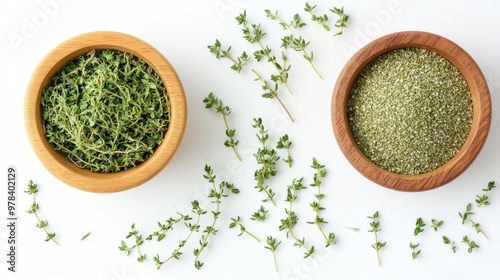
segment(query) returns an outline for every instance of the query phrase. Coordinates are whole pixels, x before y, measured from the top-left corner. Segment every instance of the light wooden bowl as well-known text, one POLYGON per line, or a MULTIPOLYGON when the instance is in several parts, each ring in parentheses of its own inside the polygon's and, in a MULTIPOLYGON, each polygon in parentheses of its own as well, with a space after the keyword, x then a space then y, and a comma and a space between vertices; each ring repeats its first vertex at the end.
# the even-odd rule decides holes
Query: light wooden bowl
POLYGON ((453 180, 465 171, 474 160, 482 148, 488 135, 491 121, 491 102, 489 90, 485 79, 480 69, 473 59, 458 45, 447 39, 431 33, 412 31, 390 34, 375 40, 361 49, 350 59, 341 72, 334 88, 331 110, 332 125, 337 142, 342 152, 355 169, 372 181, 387 188, 403 191, 418 191, 429 190, 443 185, 453 180), (472 95, 473 109, 473 118, 472 125, 469 135, 461 149, 452 159, 442 166, 430 172, 417 175, 403 175, 390 172, 379 167, 369 160, 358 147, 351 133, 347 115, 347 106, 351 89, 360 71, 376 57, 393 50, 408 47, 423 48, 434 52, 446 58, 459 69, 467 81, 472 95))
POLYGON ((93 192, 117 192, 135 187, 145 182, 153 177, 163 169, 173 156, 179 146, 185 130, 187 111, 185 96, 182 84, 174 69, 167 59, 157 50, 147 43, 135 37, 126 34, 115 32, 91 32, 74 37, 62 43, 45 56, 36 69, 28 86, 25 101, 25 123, 27 134, 33 149, 44 166, 56 177, 68 185, 83 190, 93 192), (112 49, 131 53, 147 62, 160 76, 166 88, 171 107, 171 117, 168 129, 163 142, 156 149, 150 158, 137 166, 124 171, 109 173, 94 172, 78 167, 69 160, 62 153, 55 151, 47 141, 41 119, 41 110, 40 101, 43 89, 51 83, 51 78, 65 65, 70 61, 94 49, 112 49))

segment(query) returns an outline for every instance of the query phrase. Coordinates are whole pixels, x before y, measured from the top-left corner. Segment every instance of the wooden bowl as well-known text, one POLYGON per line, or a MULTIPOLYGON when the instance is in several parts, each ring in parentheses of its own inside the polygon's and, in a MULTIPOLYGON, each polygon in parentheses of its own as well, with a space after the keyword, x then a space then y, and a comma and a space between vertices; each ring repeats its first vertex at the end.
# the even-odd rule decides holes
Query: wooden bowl
POLYGON ((337 142, 342 152, 355 169, 367 178, 380 185, 391 189, 403 191, 418 191, 429 190, 443 185, 453 180, 466 170, 474 160, 482 148, 488 135, 491 121, 491 102, 489 90, 485 79, 480 69, 473 59, 460 47, 451 41, 438 35, 424 32, 409 31, 390 34, 375 40, 361 49, 350 59, 341 72, 334 88, 331 110, 332 125, 337 142), (437 53, 447 59, 458 68, 465 78, 469 86, 472 97, 473 109, 473 119, 469 135, 459 152, 450 160, 440 167, 432 171, 417 175, 403 175, 387 171, 374 164, 365 156, 355 142, 348 122, 347 107, 351 89, 361 70, 374 59, 383 54, 397 49, 410 47, 421 48, 437 53))
POLYGON ((28 86, 25 101, 25 123, 27 134, 33 149, 44 166, 57 178, 69 185, 82 190, 94 192, 117 192, 135 187, 150 179, 160 172, 173 156, 181 142, 186 124, 187 107, 183 87, 174 69, 167 59, 157 50, 147 43, 135 37, 126 34, 114 32, 91 32, 74 37, 62 43, 45 56, 36 69, 28 86), (120 172, 108 173, 95 172, 77 167, 63 154, 54 150, 46 138, 41 118, 41 107, 40 102, 43 89, 51 83, 51 78, 64 66, 70 61, 92 50, 111 49, 130 53, 140 58, 149 64, 160 76, 166 88, 171 106, 171 117, 168 129, 163 142, 156 149, 150 158, 137 166, 120 172))

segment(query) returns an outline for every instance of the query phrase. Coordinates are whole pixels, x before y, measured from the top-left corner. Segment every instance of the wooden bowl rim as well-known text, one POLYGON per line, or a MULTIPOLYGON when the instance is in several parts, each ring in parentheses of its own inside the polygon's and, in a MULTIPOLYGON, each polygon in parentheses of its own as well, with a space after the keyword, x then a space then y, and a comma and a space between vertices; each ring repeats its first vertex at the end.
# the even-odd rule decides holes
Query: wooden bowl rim
POLYGON ((39 159, 49 172, 68 185, 86 191, 104 193, 122 191, 135 187, 149 180, 161 171, 174 155, 180 144, 184 133, 186 124, 187 108, 184 90, 181 82, 175 70, 168 60, 156 49, 141 39, 124 33, 109 31, 96 31, 82 34, 69 39, 57 46, 44 57, 35 70, 30 81, 26 92, 24 113, 26 132, 33 149, 39 159), (51 82, 51 78, 69 61, 94 49, 112 49, 131 53, 147 62, 161 77, 165 85, 170 103, 171 111, 169 126, 163 142, 156 149, 150 158, 137 166, 123 171, 112 173, 102 173, 79 168, 60 152, 56 152, 47 141, 41 119, 40 101, 43 89, 51 82))
POLYGON ((341 72, 334 88, 331 109, 332 124, 336 140, 342 152, 354 168, 368 179, 384 187, 401 191, 422 191, 437 188, 453 180, 465 171, 475 159, 485 143, 491 123, 491 102, 490 95, 486 80, 479 67, 470 55, 455 43, 439 35, 420 31, 404 31, 394 33, 378 38, 359 50, 347 63, 341 72), (406 175, 390 172, 379 167, 369 160, 361 151, 355 142, 349 127, 347 115, 347 103, 351 89, 361 70, 376 57, 396 49, 413 47, 422 48, 435 52, 447 59, 459 69, 467 81, 472 95, 473 107, 473 122, 469 135, 461 149, 450 161, 433 171, 417 175, 406 175))

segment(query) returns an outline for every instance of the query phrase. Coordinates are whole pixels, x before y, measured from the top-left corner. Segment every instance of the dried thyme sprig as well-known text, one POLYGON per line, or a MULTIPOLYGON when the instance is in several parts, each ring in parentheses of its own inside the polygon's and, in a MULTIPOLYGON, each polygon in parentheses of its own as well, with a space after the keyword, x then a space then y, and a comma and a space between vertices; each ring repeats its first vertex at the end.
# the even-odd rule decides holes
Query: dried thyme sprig
POLYGON ((463 237, 462 242, 462 243, 467 245, 468 247, 468 253, 472 253, 474 249, 481 247, 476 243, 476 242, 469 239, 467 235, 463 237))
POLYGON ((258 77, 254 80, 261 82, 264 93, 261 95, 263 98, 276 99, 287 114, 291 121, 294 122, 294 120, 291 114, 281 99, 278 94, 278 83, 275 83, 273 88, 270 86, 267 81, 262 78, 262 77, 256 70, 252 69, 253 73, 258 77))
POLYGON ((278 272, 278 268, 276 255, 276 251, 278 247, 281 243, 281 241, 278 242, 277 239, 272 236, 267 236, 266 240, 266 244, 268 245, 264 246, 264 247, 272 252, 275 270, 277 272, 278 272))
POLYGON ((289 203, 288 208, 285 209, 286 217, 280 220, 281 223, 279 227, 279 231, 286 231, 286 238, 291 237, 295 241, 294 246, 301 247, 306 251, 303 258, 312 257, 314 250, 314 246, 308 247, 305 242, 305 238, 300 239, 296 235, 293 230, 299 219, 294 210, 293 209, 293 202, 297 200, 297 191, 307 188, 302 184, 303 178, 298 179, 294 178, 291 185, 287 187, 287 196, 285 201, 289 203))
POLYGON ((317 188, 317 193, 313 196, 315 196, 316 200, 309 204, 315 213, 315 216, 313 221, 306 223, 316 225, 326 242, 326 247, 336 244, 336 238, 335 233, 331 232, 327 235, 323 229, 322 224, 329 223, 320 216, 320 211, 325 210, 325 207, 322 206, 321 202, 324 197, 324 195, 321 190, 322 179, 326 176, 327 172, 325 166, 321 164, 314 157, 311 168, 315 170, 315 174, 313 176, 313 183, 309 186, 317 188))
POLYGON ((179 259, 183 253, 181 251, 193 235, 194 233, 199 231, 200 226, 200 222, 202 215, 206 214, 207 211, 201 208, 199 203, 196 199, 191 202, 192 209, 191 207, 191 212, 196 216, 194 224, 189 222, 191 219, 185 218, 189 215, 183 215, 182 221, 185 221, 184 224, 189 230, 189 232, 185 238, 179 241, 178 246, 170 255, 168 258, 162 261, 160 258, 159 254, 158 254, 152 258, 155 263, 158 270, 165 264, 169 261, 173 259, 179 259))
POLYGON ((490 181, 488 184, 487 188, 481 190, 484 192, 482 195, 476 195, 476 200, 474 201, 478 204, 477 205, 479 208, 484 205, 490 205, 489 197, 488 196, 489 192, 493 190, 496 186, 494 181, 490 181))
POLYGON ((240 217, 239 216, 236 218, 231 218, 232 222, 230 223, 229 228, 232 228, 239 227, 240 231, 240 234, 237 235, 240 236, 244 234, 247 234, 258 242, 260 243, 261 241, 258 237, 247 230, 245 226, 241 223, 240 217))
POLYGON ((56 234, 57 233, 52 233, 47 230, 48 222, 47 220, 41 220, 38 214, 39 206, 38 202, 37 204, 35 194, 39 191, 38 186, 39 185, 35 184, 31 179, 28 184, 27 188, 28 189, 24 192, 32 196, 32 203, 30 207, 27 211, 27 213, 32 214, 33 214, 38 222, 35 227, 42 229, 45 233, 46 237, 45 241, 47 242, 52 240, 55 244, 59 245, 55 238, 56 234))
POLYGON ((288 164, 289 167, 292 167, 293 160, 291 156, 290 150, 292 143, 292 142, 287 134, 284 134, 278 141, 276 147, 278 149, 282 149, 286 150, 287 156, 287 158, 282 160, 284 161, 284 162, 288 164))
POLYGON ((266 34, 262 29, 260 24, 251 24, 247 19, 247 15, 245 11, 236 17, 238 24, 243 26, 242 33, 243 31, 243 38, 252 44, 256 44, 259 46, 260 50, 254 52, 254 57, 257 61, 261 61, 264 58, 266 58, 267 62, 271 63, 275 69, 277 74, 271 76, 271 80, 277 83, 283 84, 288 89, 289 93, 293 95, 293 93, 288 84, 289 71, 291 67, 290 65, 286 65, 287 58, 283 52, 281 57, 282 61, 280 64, 270 48, 262 43, 262 39, 266 34))
POLYGON ((240 73, 243 68, 249 64, 250 58, 246 52, 242 52, 242 53, 239 57, 233 58, 230 53, 232 47, 230 46, 225 49, 222 46, 221 42, 217 39, 216 40, 214 44, 215 45, 209 45, 207 46, 211 53, 215 55, 217 59, 223 58, 227 58, 233 63, 231 67, 231 68, 239 73, 240 73))
POLYGON ((437 232, 439 228, 439 227, 443 225, 444 221, 440 221, 436 219, 432 219, 431 222, 432 224, 430 225, 434 230, 435 231, 437 232))
POLYGON ((268 132, 264 126, 261 118, 254 118, 253 121, 254 121, 253 128, 258 129, 258 134, 256 134, 257 137, 262 146, 258 148, 257 152, 253 154, 260 168, 254 172, 254 178, 256 182, 255 188, 260 192, 264 192, 266 195, 266 199, 263 200, 263 202, 270 202, 274 205, 276 205, 274 199, 275 193, 265 182, 272 176, 276 176, 277 172, 276 165, 280 158, 277 154, 276 150, 272 149, 268 147, 267 143, 269 136, 268 132))
POLYGON ((418 217, 415 224, 416 225, 414 231, 414 236, 417 236, 424 231, 424 228, 426 225, 421 217, 418 217))
POLYGON ((211 225, 207 226, 203 232, 204 234, 199 241, 200 247, 197 249, 192 250, 195 257, 194 266, 199 270, 205 264, 199 260, 200 255, 208 245, 208 241, 211 235, 215 235, 218 231, 215 227, 218 219, 221 213, 220 209, 221 199, 229 195, 224 193, 226 189, 232 193, 235 194, 239 193, 239 189, 235 188, 233 184, 223 181, 218 185, 215 183, 216 175, 214 175, 213 170, 209 165, 205 165, 204 169, 206 174, 202 176, 208 181, 211 186, 211 189, 208 195, 208 197, 213 199, 212 203, 216 204, 215 205, 215 210, 212 211, 213 216, 213 220, 211 225))
POLYGON ((374 234, 375 242, 376 243, 372 244, 372 248, 375 249, 377 256, 377 260, 380 267, 381 265, 380 256, 379 252, 386 244, 386 242, 380 242, 378 239, 378 235, 377 233, 381 230, 379 220, 379 212, 377 211, 371 216, 367 217, 371 220, 370 224, 371 228, 368 232, 373 232, 374 234))
POLYGON ((131 230, 126 237, 126 239, 131 238, 133 237, 134 241, 134 245, 130 246, 128 246, 126 242, 122 240, 119 249, 124 252, 128 255, 132 252, 134 248, 137 250, 138 256, 137 261, 143 263, 146 259, 146 254, 142 254, 140 247, 144 242, 143 238, 142 240, 142 235, 138 233, 140 232, 135 228, 135 223, 131 225, 131 230))
POLYGON ((259 209, 252 214, 251 219, 251 220, 263 222, 267 217, 268 210, 265 209, 264 206, 261 205, 259 209))
POLYGON ((420 255, 421 251, 421 250, 417 248, 421 245, 419 243, 417 244, 410 243, 410 245, 409 246, 412 251, 412 259, 414 260, 420 255))
POLYGON ((456 253, 457 248, 455 244, 455 241, 451 241, 448 237, 444 236, 442 236, 443 242, 444 244, 449 245, 451 249, 454 252, 452 253, 456 253))
POLYGON ((224 106, 222 100, 218 99, 211 91, 208 96, 202 100, 205 104, 205 108, 209 109, 214 108, 215 112, 221 114, 225 125, 226 130, 225 132, 228 139, 224 143, 225 147, 231 147, 237 159, 241 161, 241 158, 236 149, 237 144, 238 145, 239 141, 234 139, 235 134, 236 130, 234 129, 230 129, 228 124, 227 117, 231 112, 231 108, 228 106, 224 106))

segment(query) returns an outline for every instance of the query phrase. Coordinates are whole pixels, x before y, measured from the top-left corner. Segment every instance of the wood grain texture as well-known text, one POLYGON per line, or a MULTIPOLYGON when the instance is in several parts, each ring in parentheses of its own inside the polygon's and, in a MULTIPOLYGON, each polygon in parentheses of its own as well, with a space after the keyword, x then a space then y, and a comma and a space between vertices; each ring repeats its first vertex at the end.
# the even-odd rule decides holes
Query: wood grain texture
POLYGON ((173 156, 179 146, 183 136, 186 124, 187 110, 185 95, 182 84, 175 70, 166 58, 155 48, 140 39, 123 33, 102 31, 87 33, 74 37, 62 43, 45 56, 34 72, 27 88, 24 111, 26 132, 33 149, 43 165, 56 177, 68 185, 85 191, 105 193, 121 191, 135 187, 145 182, 153 177, 164 168, 173 156), (131 53, 147 62, 159 75, 163 81, 166 88, 171 107, 171 118, 167 132, 161 145, 158 146, 150 158, 136 167, 124 171, 113 173, 107 173, 95 172, 77 167, 61 153, 54 150, 46 139, 41 119, 41 110, 40 101, 43 89, 51 83, 51 78, 66 64, 73 59, 95 49, 113 49, 131 53))
POLYGON ((490 128, 492 111, 490 93, 484 76, 475 61, 461 47, 449 40, 438 35, 416 31, 407 31, 390 34, 375 40, 361 49, 350 59, 341 72, 334 88, 331 107, 332 125, 337 142, 342 152, 355 169, 367 178, 380 185, 391 189, 403 191, 421 191, 433 189, 443 185, 453 180, 465 171, 473 162, 484 145, 490 128), (447 59, 457 67, 466 79, 472 95, 473 109, 473 121, 469 135, 460 151, 448 162, 437 169, 427 173, 416 175, 401 175, 384 170, 373 163, 363 154, 355 142, 349 127, 347 115, 347 105, 351 89, 361 70, 376 57, 393 50, 408 47, 423 48, 437 53, 447 59))

